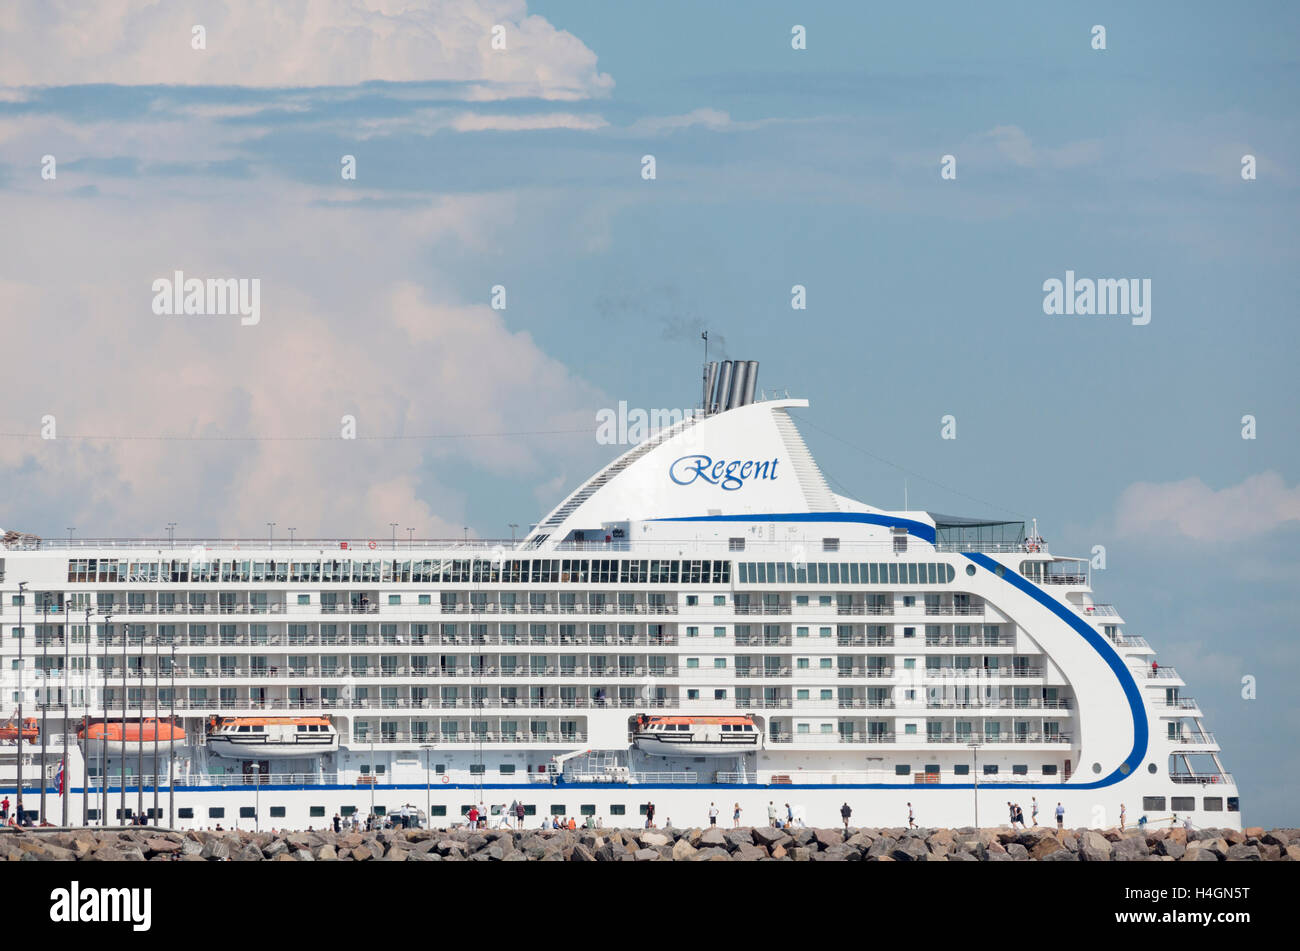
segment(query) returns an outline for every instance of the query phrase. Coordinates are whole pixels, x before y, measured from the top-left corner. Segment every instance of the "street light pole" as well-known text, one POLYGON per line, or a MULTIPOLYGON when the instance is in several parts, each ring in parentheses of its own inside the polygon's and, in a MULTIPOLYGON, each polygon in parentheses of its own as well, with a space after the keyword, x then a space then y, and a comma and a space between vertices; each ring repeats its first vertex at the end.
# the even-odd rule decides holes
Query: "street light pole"
POLYGON ((22 748, 24 736, 23 699, 24 701, 23 654, 24 631, 23 624, 23 612, 27 582, 19 582, 19 615, 18 632, 19 644, 18 667, 18 690, 17 757, 17 816, 20 827, 24 823, 23 806, 23 753, 22 748))
POLYGON ((973 759, 974 804, 975 827, 978 832, 979 828, 978 809, 978 755, 979 742, 973 741, 967 745, 972 749, 973 759))
POLYGON ((174 773, 174 746, 176 729, 175 724, 175 653, 176 647, 174 638, 171 647, 171 663, 169 669, 169 703, 171 714, 169 721, 169 759, 168 763, 169 779, 169 828, 175 828, 174 773))
POLYGON ((254 831, 259 831, 260 793, 260 763, 254 762, 250 764, 252 770, 255 790, 254 831))
POLYGON ((101 661, 102 680, 101 695, 101 704, 103 712, 100 753, 101 805, 100 818, 101 826, 107 825, 108 798, 107 773, 107 739, 109 719, 109 712, 107 708, 107 693, 111 638, 111 614, 105 614, 104 619, 105 645, 101 661))
POLYGON ((399 523, 395 522, 389 524, 392 529, 392 546, 393 550, 396 550, 396 531, 399 523))
POLYGON ((88 801, 90 782, 89 768, 90 750, 89 723, 90 671, 89 659, 90 655, 91 617, 91 609, 88 604, 85 610, 85 626, 84 630, 85 646, 82 702, 83 706, 83 727, 81 733, 81 751, 83 759, 83 808, 82 825, 88 827, 88 801))
POLYGON ((126 725, 128 713, 127 645, 129 625, 124 623, 122 637, 122 715, 120 735, 121 748, 120 765, 120 813, 119 818, 122 824, 126 824, 126 781, 125 777, 126 745, 126 725))
POLYGON ((159 809, 158 771, 159 765, 159 741, 158 737, 159 723, 159 660, 160 656, 158 637, 155 633, 155 651, 154 684, 155 705, 153 723, 153 764, 152 768, 153 786, 153 817, 155 826, 159 825, 160 814, 159 809))
POLYGON ((167 528, 169 536, 169 548, 174 548, 174 532, 177 522, 167 522, 167 528))
POLYGON ((70 690, 69 643, 72 627, 70 621, 70 604, 66 601, 63 606, 63 630, 64 664, 61 679, 63 701, 63 741, 60 789, 61 799, 61 826, 71 826, 68 815, 69 809, 68 733, 70 726, 70 690))
POLYGON ((38 824, 46 823, 47 751, 48 742, 47 737, 48 723, 47 716, 49 701, 49 675, 48 652, 49 625, 48 620, 49 592, 44 592, 40 602, 44 622, 41 626, 42 664, 41 686, 43 695, 40 705, 41 713, 40 788, 38 824))
POLYGON ((421 747, 426 753, 426 820, 427 824, 426 828, 432 828, 431 815, 431 781, 430 768, 431 752, 434 747, 430 744, 422 744, 421 747))

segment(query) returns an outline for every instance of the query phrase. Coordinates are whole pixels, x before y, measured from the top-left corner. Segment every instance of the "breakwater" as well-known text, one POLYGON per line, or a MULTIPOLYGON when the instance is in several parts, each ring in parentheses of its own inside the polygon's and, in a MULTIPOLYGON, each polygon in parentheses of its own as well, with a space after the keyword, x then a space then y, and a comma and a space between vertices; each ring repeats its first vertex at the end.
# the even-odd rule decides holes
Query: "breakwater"
POLYGON ((389 830, 373 832, 289 831, 179 831, 145 828, 136 829, 6 830, 0 837, 0 861, 434 861, 572 861, 577 862, 660 861, 1300 861, 1300 829, 1228 829, 1112 830, 999 829, 803 828, 787 830, 766 827, 722 828, 684 829, 478 830, 389 830))

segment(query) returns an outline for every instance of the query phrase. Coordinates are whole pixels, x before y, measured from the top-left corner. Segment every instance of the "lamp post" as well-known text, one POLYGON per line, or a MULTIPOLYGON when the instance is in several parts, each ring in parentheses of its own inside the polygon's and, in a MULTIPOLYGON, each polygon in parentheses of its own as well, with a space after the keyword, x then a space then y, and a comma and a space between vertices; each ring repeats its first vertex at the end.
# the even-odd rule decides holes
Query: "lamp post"
MULTIPOLYGON (((138 689, 140 694, 137 737, 137 814, 143 816, 144 812, 143 760, 144 752, 144 712, 145 706, 144 697, 143 664, 144 656, 143 652, 144 642, 142 632, 141 651, 138 656, 137 675, 141 685, 138 689)), ((157 635, 155 626, 155 641, 157 635)))
POLYGON ((49 676, 48 653, 49 625, 48 620, 49 592, 43 592, 41 598, 41 607, 43 622, 40 627, 42 651, 41 696, 40 707, 41 713, 40 788, 38 822, 43 824, 46 820, 47 752, 47 731, 48 725, 47 716, 49 701, 49 676))
POLYGON ((426 820, 427 824, 426 828, 432 828, 431 815, 431 781, 430 768, 431 752, 433 748, 433 744, 421 744, 420 748, 424 750, 426 754, 426 820))
POLYGON ((153 788, 153 818, 155 827, 159 824, 158 775, 159 743, 158 737, 159 723, 159 661, 160 657, 158 636, 155 632, 154 692, 155 698, 155 703, 153 723, 153 764, 152 768, 153 788))
POLYGON ((397 528, 399 523, 395 522, 389 523, 392 530, 392 546, 393 550, 396 550, 396 539, 395 537, 397 528))
POLYGON ((25 819, 23 812, 23 756, 22 747, 24 736, 23 702, 24 698, 23 665, 23 643, 25 639, 23 625, 23 612, 27 582, 19 582, 19 613, 18 634, 19 644, 18 667, 18 690, 17 757, 17 815, 20 827, 25 819))
POLYGON ((110 653, 108 649, 111 644, 111 614, 106 614, 104 618, 105 646, 101 662, 102 679, 101 696, 101 705, 103 709, 103 719, 101 727, 101 740, 100 751, 101 807, 100 816, 101 826, 107 825, 108 796, 107 775, 107 739, 108 727, 107 690, 110 653))
POLYGON ((171 713, 169 720, 169 758, 168 762, 169 780, 169 828, 175 828, 174 771, 175 713, 175 653, 176 647, 174 639, 171 646, 171 662, 169 668, 169 705, 171 713))
POLYGON ((63 630, 64 664, 61 679, 63 701, 63 741, 60 789, 61 799, 61 825, 71 826, 68 816, 69 794, 68 747, 68 733, 70 725, 70 696, 69 640, 71 635, 70 612, 70 604, 65 602, 63 606, 63 630))
POLYGON ((167 527, 169 538, 169 548, 174 548, 174 533, 177 522, 168 522, 167 527))
POLYGON ((973 759, 974 807, 975 827, 978 832, 979 828, 978 809, 978 751, 980 744, 976 739, 967 744, 972 750, 973 759))
POLYGON ((260 790, 260 763, 254 762, 250 764, 253 775, 255 790, 254 830, 259 832, 260 790))
POLYGON ((81 732, 83 765, 83 807, 82 826, 89 826, 88 803, 90 782, 89 769, 90 750, 89 723, 90 670, 89 659, 90 655, 91 609, 88 604, 85 610, 85 626, 84 630, 85 642, 83 685, 82 697, 83 711, 83 727, 81 732))
MULTIPOLYGON (((126 824, 126 782, 125 778, 126 742, 126 732, 125 728, 128 714, 127 645, 129 624, 124 624, 122 639, 122 714, 120 736, 121 747, 120 782, 120 813, 119 818, 122 824, 126 824)), ((130 610, 128 605, 128 615, 130 610)))
POLYGON ((377 774, 375 752, 375 730, 370 730, 370 764, 371 770, 369 787, 371 791, 370 800, 370 820, 368 824, 373 825, 373 821, 375 813, 375 788, 377 781, 377 774))

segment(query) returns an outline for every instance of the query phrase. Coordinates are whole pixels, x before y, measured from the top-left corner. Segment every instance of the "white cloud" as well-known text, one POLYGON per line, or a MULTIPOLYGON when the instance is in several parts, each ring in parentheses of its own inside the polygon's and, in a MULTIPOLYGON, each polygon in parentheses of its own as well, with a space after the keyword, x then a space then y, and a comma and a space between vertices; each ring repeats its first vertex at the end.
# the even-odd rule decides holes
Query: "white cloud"
POLYGON ((1171 536, 1203 541, 1238 541, 1263 534, 1300 519, 1300 486, 1288 487, 1279 473, 1270 471, 1248 477, 1242 483, 1215 491, 1197 477, 1169 483, 1135 483, 1124 490, 1117 505, 1116 532, 1126 536, 1171 536))
POLYGON ((523 95, 568 101, 608 94, 614 80, 597 70, 595 54, 573 35, 528 12, 525 0, 283 0, 274 4, 255 0, 170 0, 104 0, 91 4, 67 0, 10 0, 0 8, 0 86, 67 85, 84 83, 267 86, 349 85, 369 81, 447 81, 473 84, 468 97, 484 99, 523 95), (491 49, 491 31, 496 24, 506 27, 506 50, 491 49), (190 33, 196 23, 206 29, 206 49, 193 50, 190 33))
MULTIPOLYGON (((281 184, 202 182, 199 195, 157 195, 146 185, 133 194, 88 200, 49 194, 14 194, 6 204, 9 227, 0 232, 0 317, 6 329, 6 397, 0 431, 37 433, 44 415, 56 416, 60 440, 0 438, 0 524, 25 529, 29 519, 78 526, 78 534, 158 534, 169 519, 182 523, 181 532, 258 537, 271 519, 299 536, 386 537, 391 520, 424 536, 458 537, 465 522, 465 491, 477 472, 517 481, 544 480, 576 457, 595 468, 596 447, 591 433, 460 439, 366 439, 374 436, 593 429, 591 407, 607 401, 489 307, 460 297, 453 270, 435 265, 443 249, 507 246, 522 216, 516 198, 473 196, 433 200, 421 208, 321 207, 315 190, 281 184), (261 324, 242 328, 236 318, 160 317, 151 313, 151 281, 178 268, 200 277, 257 277, 262 281, 261 324), (155 435, 277 437, 255 441, 80 440, 65 437, 155 435), (343 414, 356 415, 360 440, 337 439, 343 414)), ((538 514, 533 510, 505 513, 500 521, 524 522, 538 514)))
POLYGON ((980 138, 989 141, 1001 156, 1022 167, 1042 167, 1065 169, 1093 163, 1102 156, 1101 144, 1094 140, 1083 140, 1069 143, 1059 148, 1053 149, 1036 146, 1024 130, 1014 125, 998 125, 980 138))
POLYGON ((710 108, 698 108, 688 113, 669 116, 652 116, 638 119, 626 128, 625 132, 633 135, 644 136, 662 135, 694 127, 701 127, 714 131, 750 131, 777 123, 802 123, 824 121, 820 118, 734 120, 726 111, 710 108))

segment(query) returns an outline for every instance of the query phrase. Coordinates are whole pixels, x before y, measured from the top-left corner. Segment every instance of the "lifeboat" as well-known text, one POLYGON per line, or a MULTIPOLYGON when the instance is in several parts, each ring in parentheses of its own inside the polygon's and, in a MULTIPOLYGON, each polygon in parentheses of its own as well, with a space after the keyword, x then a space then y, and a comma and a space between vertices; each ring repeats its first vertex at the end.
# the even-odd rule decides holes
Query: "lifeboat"
POLYGON ((207 744, 210 753, 217 756, 242 759, 305 758, 337 752, 339 748, 339 733, 327 717, 229 717, 209 720, 207 744))
POLYGON ((39 736, 39 731, 36 718, 24 718, 20 729, 17 716, 0 723, 0 741, 7 741, 12 742, 16 741, 21 737, 31 744, 35 744, 39 736))
POLYGON ((145 718, 142 723, 139 719, 116 720, 95 720, 78 728, 78 741, 85 756, 98 757, 102 748, 111 756, 136 755, 152 756, 155 739, 160 747, 170 744, 184 742, 186 734, 180 726, 164 720, 145 718))
POLYGON ((642 716, 637 717, 633 735, 634 744, 640 750, 648 754, 693 756, 704 755, 736 755, 762 749, 762 730, 750 716, 642 716))

